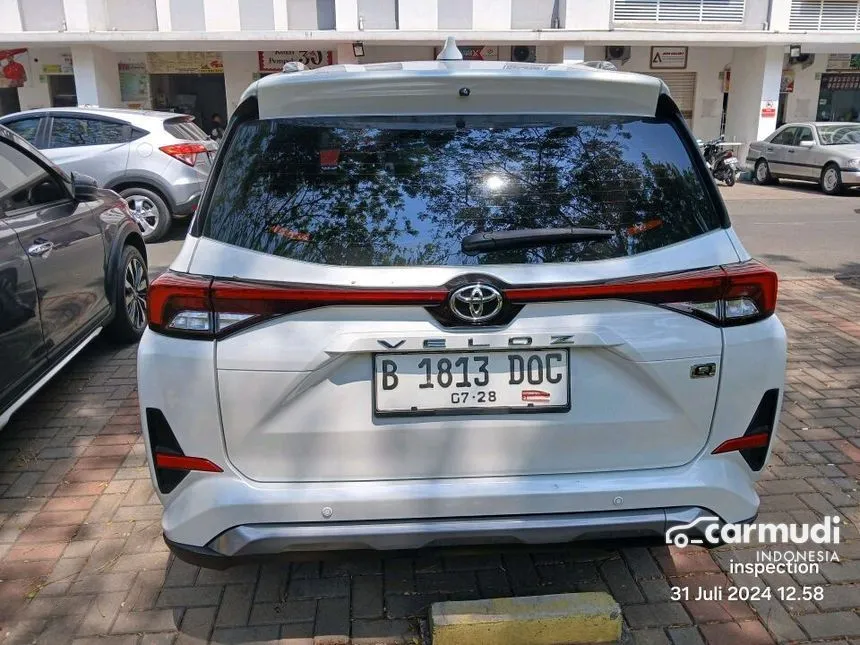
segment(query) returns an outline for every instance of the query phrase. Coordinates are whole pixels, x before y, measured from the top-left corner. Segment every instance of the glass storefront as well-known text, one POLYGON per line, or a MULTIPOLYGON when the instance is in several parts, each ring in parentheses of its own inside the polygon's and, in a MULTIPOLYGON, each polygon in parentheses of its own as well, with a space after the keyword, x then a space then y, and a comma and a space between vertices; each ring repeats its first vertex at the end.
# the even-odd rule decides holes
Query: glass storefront
POLYGON ((816 120, 821 121, 848 121, 855 122, 860 121, 860 72, 846 73, 828 73, 822 74, 816 120))

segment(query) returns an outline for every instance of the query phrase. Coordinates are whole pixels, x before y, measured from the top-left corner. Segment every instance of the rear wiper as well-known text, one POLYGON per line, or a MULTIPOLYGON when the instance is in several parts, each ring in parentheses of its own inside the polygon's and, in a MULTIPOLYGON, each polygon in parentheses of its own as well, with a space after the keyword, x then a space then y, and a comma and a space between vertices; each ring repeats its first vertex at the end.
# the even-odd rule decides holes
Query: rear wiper
POLYGON ((475 233, 464 238, 461 243, 462 253, 471 254, 500 250, 519 249, 537 247, 575 242, 603 240, 614 236, 616 232, 608 230, 595 228, 546 228, 544 229, 521 229, 517 230, 475 233))

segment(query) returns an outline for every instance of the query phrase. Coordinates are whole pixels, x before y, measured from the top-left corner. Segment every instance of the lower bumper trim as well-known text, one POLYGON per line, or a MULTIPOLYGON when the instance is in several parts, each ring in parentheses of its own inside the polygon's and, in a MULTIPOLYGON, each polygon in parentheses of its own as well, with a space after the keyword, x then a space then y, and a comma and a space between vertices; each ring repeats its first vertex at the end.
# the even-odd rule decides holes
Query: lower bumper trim
POLYGON ((691 522, 714 513, 697 507, 636 510, 621 512, 600 512, 477 518, 465 518, 372 522, 322 522, 311 524, 258 524, 237 526, 226 531, 206 545, 211 552, 228 557, 295 552, 310 552, 340 550, 392 550, 442 546, 518 543, 531 544, 563 543, 578 540, 612 539, 626 537, 664 537, 668 527, 691 522))

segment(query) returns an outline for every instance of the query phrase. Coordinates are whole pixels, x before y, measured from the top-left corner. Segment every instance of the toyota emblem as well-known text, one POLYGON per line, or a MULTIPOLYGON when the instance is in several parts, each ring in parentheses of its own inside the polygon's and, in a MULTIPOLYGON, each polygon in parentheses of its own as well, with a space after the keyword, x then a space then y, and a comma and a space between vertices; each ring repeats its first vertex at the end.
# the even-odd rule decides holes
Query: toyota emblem
POLYGON ((484 284, 472 284, 455 289, 449 299, 449 306, 454 315, 464 321, 471 323, 481 323, 489 320, 499 313, 503 305, 503 297, 500 291, 492 286, 484 284))

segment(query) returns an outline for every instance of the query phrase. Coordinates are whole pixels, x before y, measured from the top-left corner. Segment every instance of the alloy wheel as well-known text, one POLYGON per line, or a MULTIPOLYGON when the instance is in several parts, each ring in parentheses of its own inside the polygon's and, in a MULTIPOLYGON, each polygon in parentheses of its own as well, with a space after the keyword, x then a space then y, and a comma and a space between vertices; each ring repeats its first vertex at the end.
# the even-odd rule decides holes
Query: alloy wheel
POLYGON ((155 204, 147 197, 140 195, 130 195, 126 197, 126 201, 132 213, 132 216, 138 224, 143 234, 148 235, 152 233, 158 225, 159 217, 159 211, 155 204))
POLYGON ((757 165, 756 170, 756 177, 759 182, 763 183, 767 180, 767 176, 768 172, 766 163, 762 162, 757 165))
POLYGON ((137 329, 141 329, 147 323, 147 304, 148 278, 146 269, 137 257, 133 257, 127 264, 124 275, 124 295, 127 315, 132 325, 137 329))
POLYGON ((837 169, 831 167, 826 170, 824 174, 823 181, 824 187, 827 192, 831 192, 835 190, 838 184, 839 178, 837 174, 837 169))

